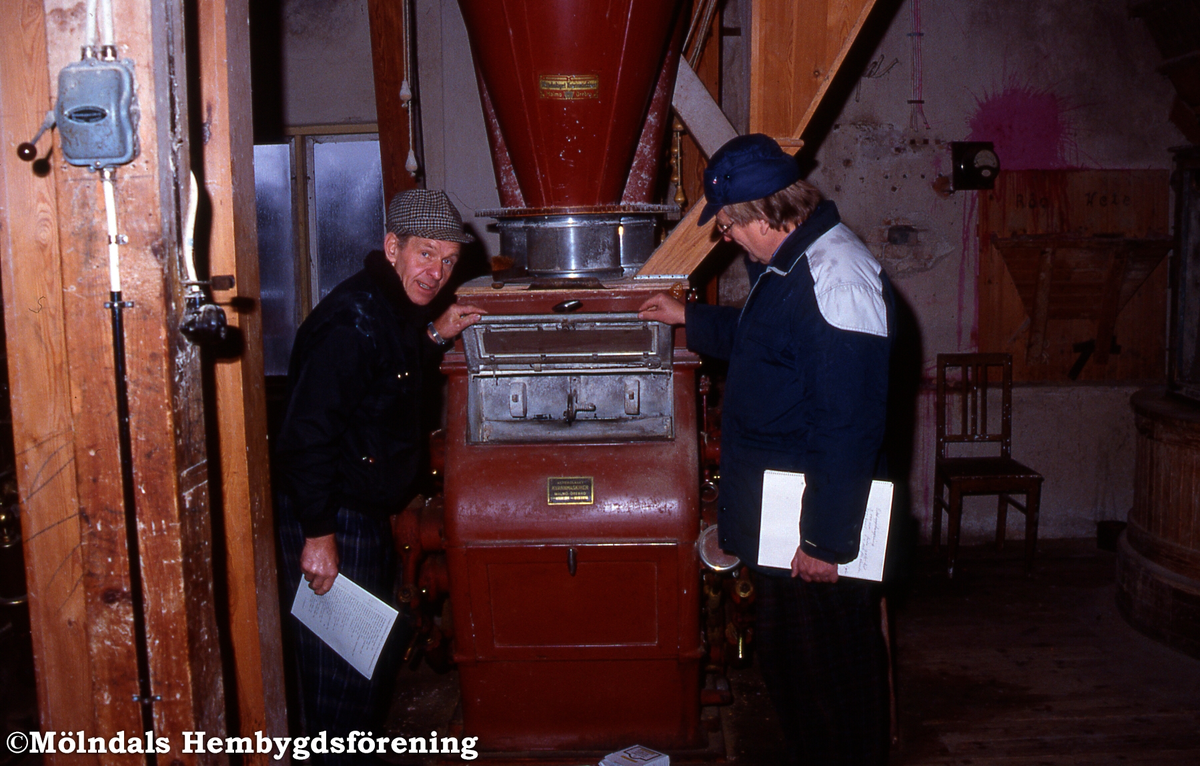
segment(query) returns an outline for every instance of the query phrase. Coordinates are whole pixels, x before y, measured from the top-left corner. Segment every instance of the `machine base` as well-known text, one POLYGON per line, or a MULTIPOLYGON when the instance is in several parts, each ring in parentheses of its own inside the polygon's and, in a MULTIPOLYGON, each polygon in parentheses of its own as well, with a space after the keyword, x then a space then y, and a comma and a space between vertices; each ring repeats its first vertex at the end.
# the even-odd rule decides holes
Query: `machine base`
POLYGON ((598 751, 609 752, 635 743, 662 750, 703 748, 707 736, 700 727, 699 690, 700 672, 698 662, 667 660, 484 662, 459 665, 464 719, 470 722, 463 734, 478 737, 480 751, 598 751))

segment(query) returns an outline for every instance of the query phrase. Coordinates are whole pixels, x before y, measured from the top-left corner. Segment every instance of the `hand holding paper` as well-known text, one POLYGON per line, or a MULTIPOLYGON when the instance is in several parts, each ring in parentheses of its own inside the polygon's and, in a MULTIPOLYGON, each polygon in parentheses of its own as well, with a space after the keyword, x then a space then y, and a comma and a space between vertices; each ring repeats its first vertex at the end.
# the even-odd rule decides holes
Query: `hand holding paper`
MULTIPOLYGON (((805 484, 804 474, 783 471, 765 470, 764 476, 758 564, 764 566, 791 569, 800 544, 799 523, 805 484)), ((874 481, 871 487, 863 523, 858 557, 847 564, 837 565, 838 576, 881 581, 890 522, 893 487, 892 482, 874 481)))
POLYGON ((317 595, 307 582, 301 581, 291 611, 297 618, 365 677, 371 678, 383 647, 398 615, 397 611, 342 574, 335 579, 331 589, 323 595, 317 595))

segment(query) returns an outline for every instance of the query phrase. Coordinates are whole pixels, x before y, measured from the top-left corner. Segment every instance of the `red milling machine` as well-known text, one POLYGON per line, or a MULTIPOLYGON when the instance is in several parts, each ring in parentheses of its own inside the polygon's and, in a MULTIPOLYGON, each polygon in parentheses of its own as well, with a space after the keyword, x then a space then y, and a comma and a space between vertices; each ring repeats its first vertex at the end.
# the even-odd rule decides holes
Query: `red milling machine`
POLYGON ((479 213, 497 219, 502 248, 492 276, 471 281, 458 290, 459 301, 484 307, 489 313, 465 333, 443 364, 449 387, 444 453, 444 531, 434 535, 437 514, 406 512, 398 526, 406 563, 405 582, 433 588, 443 577, 415 569, 418 552, 444 547, 452 618, 453 656, 460 672, 463 730, 488 751, 603 750, 638 743, 664 749, 692 749, 705 743, 700 721, 702 661, 700 530, 700 454, 695 355, 686 350, 681 331, 636 318, 643 300, 661 290, 686 290, 686 277, 641 279, 635 274, 654 248, 658 216, 672 208, 650 204, 681 44, 681 4, 667 0, 460 0, 475 59, 503 209, 479 213))

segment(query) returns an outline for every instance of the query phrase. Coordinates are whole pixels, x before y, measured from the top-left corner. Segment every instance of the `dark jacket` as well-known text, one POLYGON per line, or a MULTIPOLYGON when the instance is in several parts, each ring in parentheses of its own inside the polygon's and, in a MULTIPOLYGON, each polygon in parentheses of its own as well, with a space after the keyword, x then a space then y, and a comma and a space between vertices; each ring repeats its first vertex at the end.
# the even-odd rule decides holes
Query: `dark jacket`
POLYGON ((298 330, 291 356, 288 377, 288 403, 276 444, 276 478, 307 538, 334 533, 337 510, 342 507, 377 517, 397 512, 413 497, 425 456, 425 434, 423 426, 423 388, 430 364, 438 358, 438 347, 427 337, 428 310, 411 303, 394 268, 380 251, 365 258, 364 269, 339 284, 317 306, 298 330))
POLYGON ((692 304, 687 307, 687 341, 692 349, 730 361, 723 401, 719 535, 723 547, 757 569, 763 470, 772 469, 805 473, 806 483, 801 521, 801 548, 809 555, 831 563, 845 563, 855 558, 868 493, 878 468, 886 414, 888 364, 894 327, 892 292, 886 276, 862 243, 841 223, 834 205, 826 200, 783 242, 769 265, 749 263, 752 288, 743 309, 692 304))

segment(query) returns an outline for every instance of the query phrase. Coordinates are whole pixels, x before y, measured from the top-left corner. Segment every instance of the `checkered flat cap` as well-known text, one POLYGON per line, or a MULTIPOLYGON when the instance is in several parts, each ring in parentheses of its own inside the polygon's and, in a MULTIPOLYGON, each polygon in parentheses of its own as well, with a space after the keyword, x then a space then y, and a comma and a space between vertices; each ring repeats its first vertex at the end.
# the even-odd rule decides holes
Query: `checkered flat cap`
POLYGON ((464 229, 460 213, 442 190, 415 189, 396 193, 388 206, 386 224, 389 232, 399 235, 414 236, 437 240, 461 243, 474 242, 474 237, 464 229))

